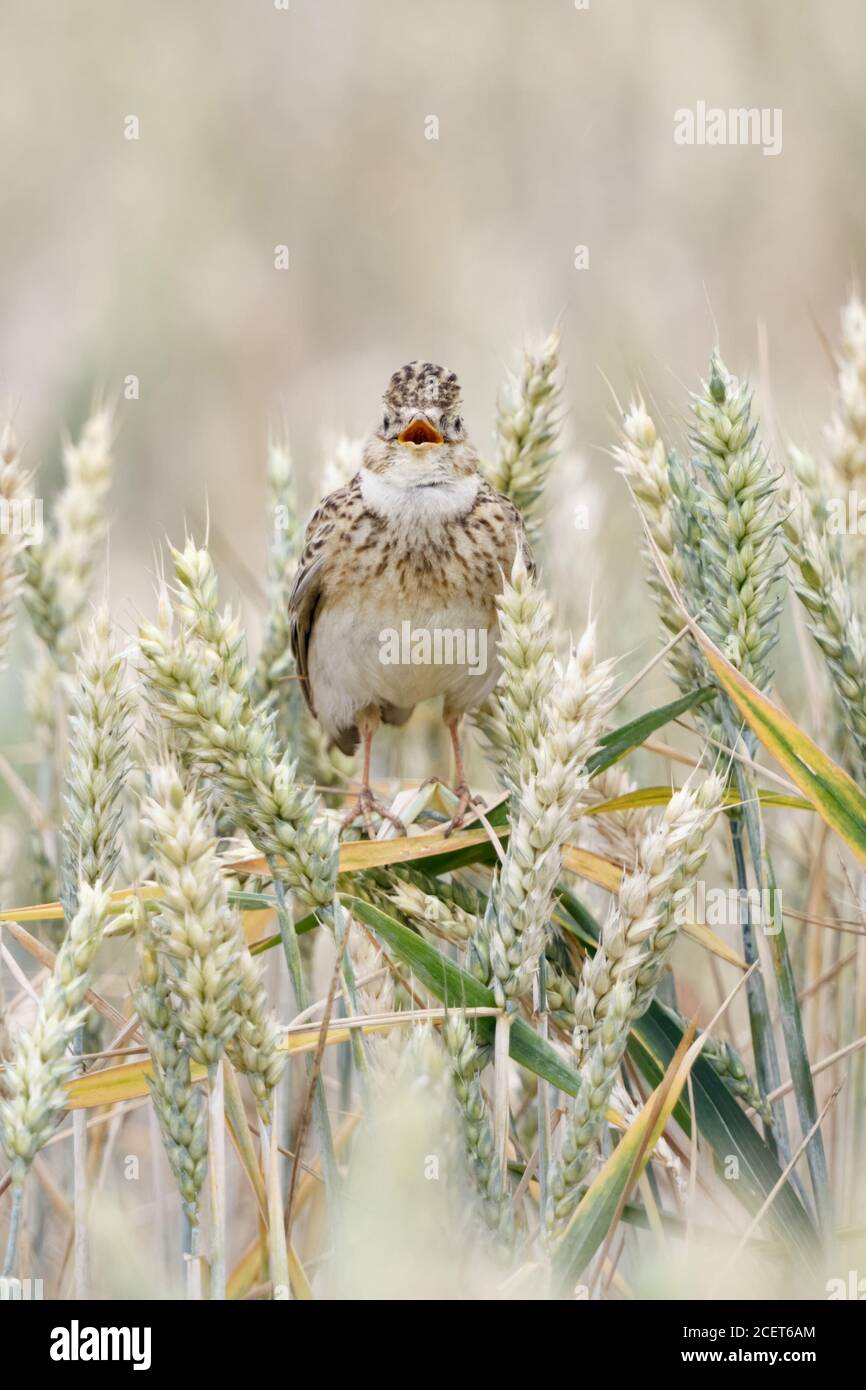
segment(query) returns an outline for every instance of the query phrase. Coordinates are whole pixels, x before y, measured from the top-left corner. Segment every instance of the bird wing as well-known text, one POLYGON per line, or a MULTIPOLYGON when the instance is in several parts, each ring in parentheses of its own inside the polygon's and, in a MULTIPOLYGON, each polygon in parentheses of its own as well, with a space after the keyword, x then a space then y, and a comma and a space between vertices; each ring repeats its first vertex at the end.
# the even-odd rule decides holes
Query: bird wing
POLYGON ((507 578, 510 574, 516 549, 519 544, 523 561, 530 576, 534 578, 536 574, 536 566, 529 543, 523 516, 516 506, 506 495, 499 492, 482 478, 471 514, 487 515, 494 523, 504 550, 502 567, 507 578))
POLYGON ((343 516, 360 494, 360 478, 358 474, 350 483, 328 495, 314 512, 306 530, 304 544, 288 603, 291 645, 303 694, 311 713, 315 716, 316 712, 308 675, 308 650, 318 607, 327 587, 328 565, 334 541, 339 538, 338 519, 343 516))

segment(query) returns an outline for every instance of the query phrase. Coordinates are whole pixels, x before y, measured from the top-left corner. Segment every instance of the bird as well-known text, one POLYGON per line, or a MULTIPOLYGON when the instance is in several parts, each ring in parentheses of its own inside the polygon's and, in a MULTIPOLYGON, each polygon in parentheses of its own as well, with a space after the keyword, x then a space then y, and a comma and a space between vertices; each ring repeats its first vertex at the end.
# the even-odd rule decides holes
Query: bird
POLYGON ((461 389, 456 373, 418 359, 394 372, 382 399, 382 411, 362 450, 360 469, 350 481, 321 500, 308 525, 289 600, 291 646, 304 698, 333 746, 348 754, 364 743, 359 794, 343 819, 343 830, 359 819, 372 839, 377 815, 405 835, 403 822, 376 799, 369 784, 373 738, 380 725, 404 725, 418 703, 442 697, 442 717, 450 735, 455 765, 457 805, 445 834, 460 827, 481 799, 474 797, 466 781, 459 728, 463 715, 483 704, 499 680, 497 601, 519 550, 530 573, 535 570, 521 515, 513 503, 486 482, 463 419, 461 389))

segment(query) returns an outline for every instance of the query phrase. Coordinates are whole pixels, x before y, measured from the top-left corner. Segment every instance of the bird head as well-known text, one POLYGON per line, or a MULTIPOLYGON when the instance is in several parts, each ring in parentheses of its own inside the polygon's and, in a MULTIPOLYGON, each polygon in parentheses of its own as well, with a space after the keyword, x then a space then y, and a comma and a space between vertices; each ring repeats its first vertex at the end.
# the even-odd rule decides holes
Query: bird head
POLYGON ((476 462, 474 448, 468 443, 461 413, 461 393, 456 374, 430 362, 414 360, 394 373, 384 394, 382 415, 366 446, 364 463, 372 471, 380 473, 398 471, 407 478, 435 479, 472 472, 476 462))

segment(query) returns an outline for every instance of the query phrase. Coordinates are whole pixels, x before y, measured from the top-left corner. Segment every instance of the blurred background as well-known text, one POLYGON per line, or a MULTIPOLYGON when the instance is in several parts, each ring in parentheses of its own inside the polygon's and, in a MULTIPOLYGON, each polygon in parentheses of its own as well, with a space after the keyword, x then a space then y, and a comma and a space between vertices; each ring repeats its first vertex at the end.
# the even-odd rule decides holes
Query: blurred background
POLYGON ((547 557, 548 579, 568 620, 580 621, 591 589, 599 597, 603 644, 621 652, 650 619, 637 552, 638 524, 605 452, 615 435, 616 406, 638 383, 675 436, 717 334, 730 369, 761 376, 760 328, 782 435, 813 444, 827 415, 838 307, 864 259, 866 105, 861 98, 866 12, 855 0, 791 5, 780 0, 686 3, 595 0, 583 11, 570 0, 403 0, 292 0, 285 11, 269 0, 4 1, 1 16, 0 142, 4 215, 0 224, 0 402, 12 411, 50 512, 64 428, 76 433, 96 392, 117 400, 117 464, 110 557, 112 604, 125 626, 151 604, 155 547, 211 514, 230 597, 253 593, 240 568, 262 575, 267 531, 264 471, 268 430, 287 423, 306 513, 317 498, 322 464, 336 432, 365 433, 391 371, 414 356, 442 361, 462 378, 469 429, 482 452, 490 446, 497 389, 522 349, 562 319, 567 415, 547 557), (673 111, 697 103, 783 109, 783 151, 772 159, 757 148, 676 146, 673 111), (587 507, 590 526, 577 536, 571 520, 578 502, 587 507), (275 246, 288 247, 289 269, 275 269, 275 246), (124 400, 123 382, 137 376, 139 399, 124 400), (588 248, 589 267, 575 269, 575 246, 588 248))
MULTIPOLYGON (((658 649, 657 621, 645 587, 638 520, 609 456, 622 404, 640 388, 671 444, 687 437, 689 401, 717 340, 729 369, 754 380, 768 446, 818 448, 830 407, 839 308, 866 265, 866 103, 862 97, 866 10, 858 0, 654 0, 589 0, 588 10, 563 0, 323 0, 238 0, 4 0, 0 13, 0 410, 11 413, 50 520, 65 431, 76 437, 96 397, 116 403, 116 467, 108 564, 112 608, 125 632, 151 611, 160 548, 209 520, 225 598, 240 603, 256 653, 269 531, 265 470, 269 433, 287 428, 307 519, 339 436, 360 437, 374 424, 388 376, 410 358, 432 358, 460 375, 469 430, 482 455, 491 450, 497 394, 523 351, 561 325, 565 418, 541 558, 545 581, 565 622, 582 626, 590 601, 599 619, 599 648, 630 675, 658 649), (697 104, 782 110, 782 152, 772 159, 757 148, 676 145, 673 113, 697 104)), ((0 709, 14 765, 33 771, 23 692, 30 654, 22 621, 0 687, 0 709)), ((384 738, 383 765, 419 780, 435 769, 438 714, 431 742, 419 717, 402 754, 384 738)), ((781 696, 793 704, 803 674, 789 613, 777 663, 781 696)), ((661 665, 637 689, 626 714, 672 696, 661 665)), ((684 1007, 695 1005, 707 966, 687 944, 684 1007)), ((111 1266, 109 1284, 122 1289, 123 1269, 111 1266)), ((123 1246, 131 1288, 140 1278, 123 1246)), ((51 895, 30 883, 31 901, 51 895)))

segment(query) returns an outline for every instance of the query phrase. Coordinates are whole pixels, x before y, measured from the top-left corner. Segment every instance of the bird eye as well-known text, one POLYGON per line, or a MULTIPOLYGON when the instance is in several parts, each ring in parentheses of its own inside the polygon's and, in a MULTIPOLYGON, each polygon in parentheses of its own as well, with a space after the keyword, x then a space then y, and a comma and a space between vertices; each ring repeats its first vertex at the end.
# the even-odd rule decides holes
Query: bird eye
POLYGON ((385 415, 383 419, 383 430, 388 431, 390 424, 390 419, 388 415, 385 415))
POLYGON ((462 421, 460 416, 456 416, 454 420, 454 427, 457 432, 461 431, 462 425, 462 421))

